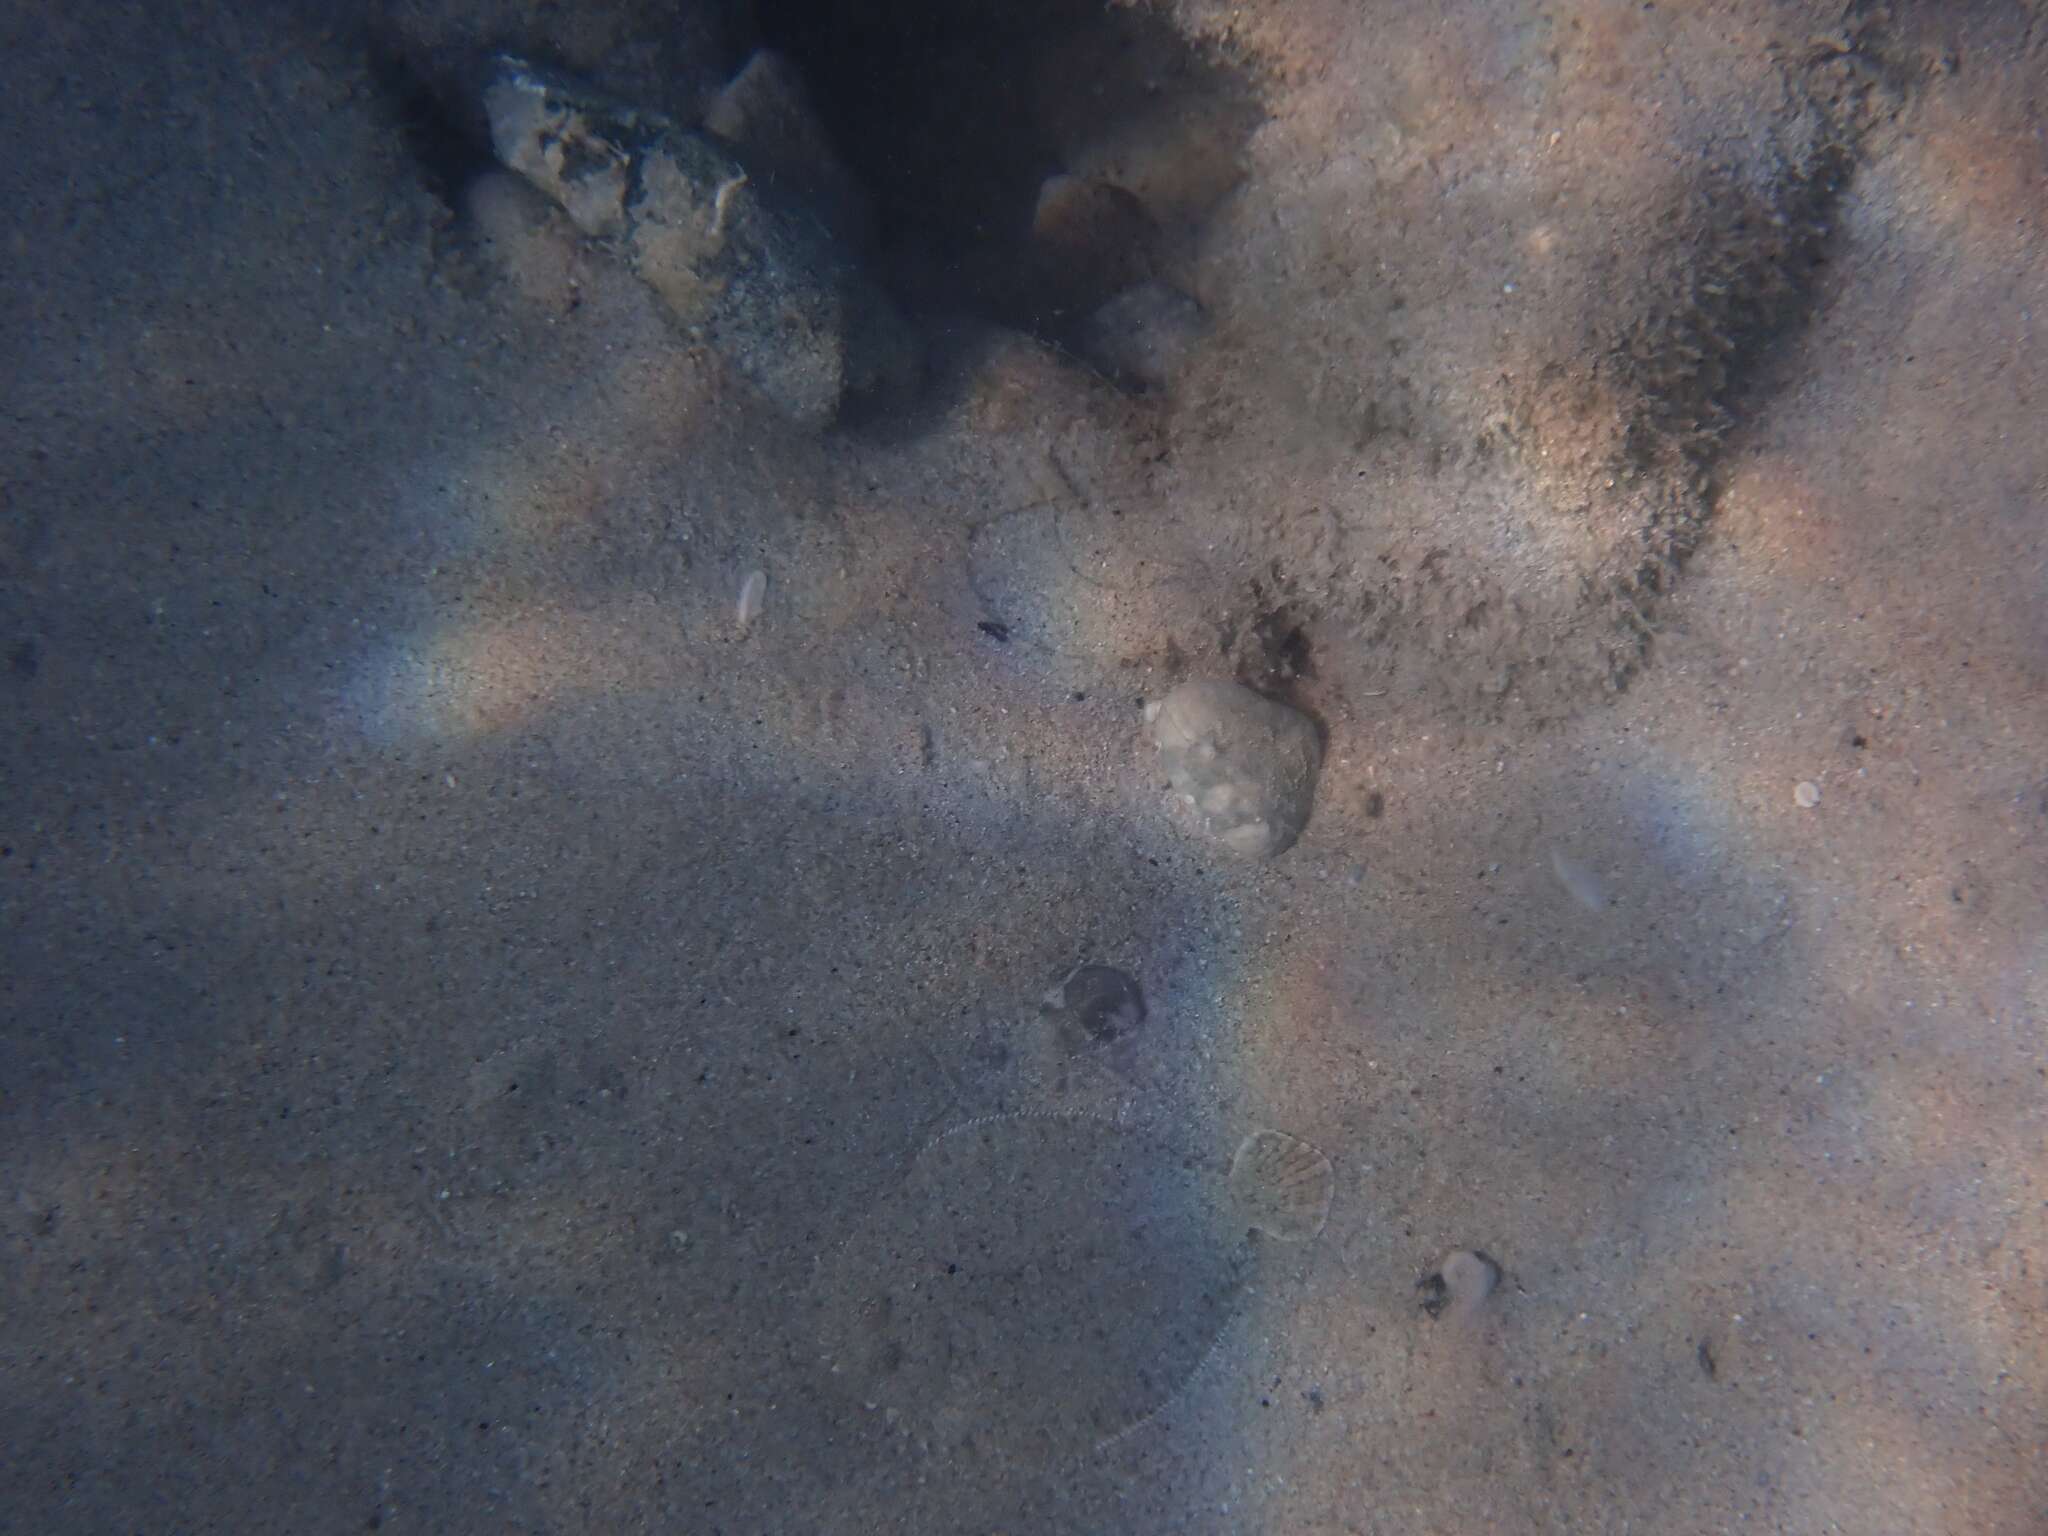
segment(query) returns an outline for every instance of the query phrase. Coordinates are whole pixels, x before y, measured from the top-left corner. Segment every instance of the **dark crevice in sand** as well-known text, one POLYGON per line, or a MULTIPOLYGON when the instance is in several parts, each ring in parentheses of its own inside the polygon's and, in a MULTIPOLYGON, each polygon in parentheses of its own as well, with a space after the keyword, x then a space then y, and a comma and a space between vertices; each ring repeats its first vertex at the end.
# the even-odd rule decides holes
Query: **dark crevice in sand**
POLYGON ((1641 404, 1624 433, 1625 472, 1663 485, 1648 501, 1639 562, 1612 583, 1616 633, 1621 639, 1612 674, 1613 686, 1624 688, 1648 658, 1655 630, 1652 614, 1703 537, 1717 498, 1716 469, 1731 432, 1766 409, 1775 386, 1772 365, 1804 333, 1815 314, 1839 205, 1854 175, 1863 139, 1896 103, 1898 89, 1876 61, 1878 39, 1861 29, 1843 34, 1838 48, 1808 59, 1792 84, 1796 106, 1781 129, 1784 145, 1767 163, 1760 184, 1755 168, 1714 167, 1696 184, 1669 269, 1673 300, 1641 317, 1614 346, 1613 363, 1641 404))
POLYGON ((802 71, 837 148, 876 200, 889 284, 900 303, 927 314, 973 313, 1060 343, 1072 343, 1087 315, 1118 292, 1161 274, 1192 226, 1240 174, 1237 155, 1260 114, 1247 81, 1153 14, 1080 0, 1027 7, 947 0, 884 0, 854 7, 827 0, 760 0, 755 12, 762 42, 790 56, 802 71))
POLYGON ((482 125, 467 120, 454 94, 446 86, 438 85, 419 66, 394 47, 373 38, 367 46, 367 59, 371 79, 387 104, 401 140, 426 189, 453 214, 460 207, 463 190, 494 164, 487 137, 480 131, 482 125))

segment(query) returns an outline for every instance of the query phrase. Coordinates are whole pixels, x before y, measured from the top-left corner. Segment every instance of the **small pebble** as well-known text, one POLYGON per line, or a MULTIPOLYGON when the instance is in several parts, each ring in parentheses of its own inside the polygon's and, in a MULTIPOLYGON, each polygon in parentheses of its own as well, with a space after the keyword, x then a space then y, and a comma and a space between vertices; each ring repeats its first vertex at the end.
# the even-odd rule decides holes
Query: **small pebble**
POLYGON ((1582 906, 1591 911, 1604 910, 1609 904, 1609 896, 1604 883, 1595 872, 1560 849, 1553 848, 1550 855, 1553 872, 1562 886, 1582 906))
POLYGON ((1498 1267, 1485 1255, 1469 1251, 1459 1251, 1447 1256, 1440 1269, 1454 1306, 1467 1307, 1476 1305, 1489 1297, 1497 1285, 1500 1275, 1498 1267))
POLYGON ((1454 1317, 1469 1317, 1483 1305, 1497 1287, 1501 1274, 1499 1266, 1484 1252, 1459 1250, 1447 1255, 1436 1272, 1425 1277, 1418 1287, 1424 1310, 1434 1319, 1448 1311, 1454 1317))
POLYGON ((1817 806, 1822 795, 1818 785, 1810 781, 1802 781, 1795 786, 1793 794, 1795 804, 1801 809, 1811 809, 1817 806))

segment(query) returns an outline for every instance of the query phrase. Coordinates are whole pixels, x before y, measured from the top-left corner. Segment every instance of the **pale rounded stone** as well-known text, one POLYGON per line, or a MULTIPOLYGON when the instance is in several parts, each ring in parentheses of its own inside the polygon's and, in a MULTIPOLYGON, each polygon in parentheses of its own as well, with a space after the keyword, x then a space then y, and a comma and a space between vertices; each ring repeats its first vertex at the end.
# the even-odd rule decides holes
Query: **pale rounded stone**
POLYGON ((1151 720, 1151 735, 1174 791, 1196 811, 1206 831, 1226 848, 1251 858, 1270 857, 1283 851, 1297 840, 1310 815, 1322 752, 1315 727, 1305 715, 1233 682, 1202 678, 1183 684, 1166 697, 1151 720))

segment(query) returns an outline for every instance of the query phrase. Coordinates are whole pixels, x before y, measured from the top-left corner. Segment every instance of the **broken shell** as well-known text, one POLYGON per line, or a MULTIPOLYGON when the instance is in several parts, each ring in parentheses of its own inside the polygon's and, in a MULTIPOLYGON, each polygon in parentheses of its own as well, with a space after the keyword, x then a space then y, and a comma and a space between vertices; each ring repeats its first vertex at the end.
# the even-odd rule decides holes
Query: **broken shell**
POLYGON ((1260 1130, 1245 1138, 1234 1156, 1228 1179, 1229 1189, 1248 1226, 1282 1242, 1304 1242, 1318 1236, 1326 1222, 1335 1185, 1331 1161, 1312 1145, 1278 1131, 1260 1130))

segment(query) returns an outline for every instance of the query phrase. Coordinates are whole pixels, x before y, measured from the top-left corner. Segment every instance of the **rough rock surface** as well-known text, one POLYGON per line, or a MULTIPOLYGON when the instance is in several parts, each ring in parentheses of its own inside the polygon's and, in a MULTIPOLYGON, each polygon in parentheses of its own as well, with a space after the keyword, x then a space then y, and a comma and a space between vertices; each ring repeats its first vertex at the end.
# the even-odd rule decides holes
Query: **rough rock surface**
POLYGON ((859 249, 874 241, 874 213, 858 182, 839 157, 811 101, 800 72, 785 55, 763 48, 706 104, 704 127, 728 143, 754 176, 814 208, 835 237, 859 249))
POLYGON ((1198 813, 1207 832, 1233 851, 1253 857, 1269 857, 1293 845, 1309 818, 1321 755, 1315 726, 1299 712, 1230 681, 1195 679, 1176 688, 1160 705, 1152 721, 1152 735, 1174 790, 1198 813))
POLYGON ((820 425, 835 419, 844 398, 875 392, 916 372, 909 335, 888 300, 839 254, 815 212, 756 179, 726 145, 505 55, 485 95, 494 149, 500 160, 560 204, 583 234, 614 243, 682 325, 703 337, 772 401, 797 420, 820 425))
POLYGON ((1186 295, 1158 281, 1144 281, 1115 295, 1091 313, 1081 333, 1081 350, 1090 362, 1127 386, 1161 390, 1169 384, 1208 327, 1199 305, 1186 295))

